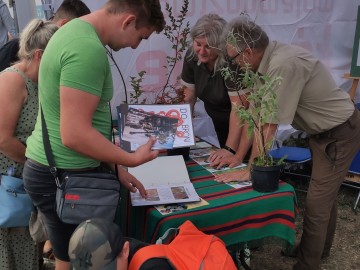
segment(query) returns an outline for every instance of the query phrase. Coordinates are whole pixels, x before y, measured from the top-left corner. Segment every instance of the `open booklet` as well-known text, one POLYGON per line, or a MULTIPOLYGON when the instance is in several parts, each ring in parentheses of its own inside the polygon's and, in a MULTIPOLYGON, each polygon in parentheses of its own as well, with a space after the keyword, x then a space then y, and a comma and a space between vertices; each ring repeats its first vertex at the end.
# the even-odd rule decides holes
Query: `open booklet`
POLYGON ((120 144, 121 148, 129 152, 135 151, 140 146, 146 143, 151 136, 157 139, 152 149, 168 149, 191 146, 195 145, 195 140, 192 123, 191 109, 189 104, 173 104, 169 105, 147 104, 122 104, 117 107, 120 144))
POLYGON ((131 193, 131 201, 133 206, 154 205, 189 202, 200 201, 200 198, 196 192, 194 187, 190 180, 183 157, 179 155, 177 156, 162 156, 139 166, 132 168, 128 168, 129 173, 136 177, 144 186, 148 194, 147 198, 143 198, 138 191, 135 193, 131 193))

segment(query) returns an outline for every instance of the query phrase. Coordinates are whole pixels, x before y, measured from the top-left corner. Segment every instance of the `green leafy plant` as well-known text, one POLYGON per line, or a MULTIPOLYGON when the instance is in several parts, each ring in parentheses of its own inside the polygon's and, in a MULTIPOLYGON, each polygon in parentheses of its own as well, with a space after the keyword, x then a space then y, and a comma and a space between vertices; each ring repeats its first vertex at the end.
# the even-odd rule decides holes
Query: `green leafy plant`
POLYGON ((146 73, 146 71, 141 71, 136 75, 138 76, 130 76, 130 80, 132 88, 135 91, 132 93, 130 93, 130 102, 133 103, 139 103, 139 99, 141 96, 143 92, 141 89, 141 84, 143 80, 143 78, 146 73))
MULTIPOLYGON (((274 92, 274 88, 281 84, 282 77, 277 77, 271 78, 267 75, 263 75, 257 72, 252 71, 248 66, 242 68, 240 73, 236 74, 228 67, 223 68, 221 72, 225 80, 231 80, 236 89, 249 89, 250 91, 246 98, 249 102, 249 107, 248 109, 241 105, 236 107, 237 113, 243 124, 248 124, 248 137, 255 136, 255 140, 258 144, 258 157, 254 160, 254 164, 260 166, 269 166, 274 164, 274 160, 271 157, 267 155, 267 151, 272 143, 272 141, 266 143, 266 136, 264 126, 267 122, 275 117, 278 111, 278 107, 276 99, 276 93, 274 92)), ((285 157, 275 163, 277 164, 282 164, 285 157)))
POLYGON ((179 76, 173 84, 171 81, 171 76, 177 63, 183 59, 183 55, 188 46, 188 36, 190 32, 190 25, 186 18, 188 11, 189 0, 184 0, 182 7, 178 15, 174 16, 172 8, 167 2, 165 8, 168 14, 170 23, 165 26, 164 30, 164 34, 171 44, 172 51, 172 55, 166 56, 167 65, 163 67, 165 71, 166 80, 164 85, 161 87, 150 92, 142 90, 142 84, 146 71, 141 71, 135 76, 130 76, 130 80, 134 93, 130 93, 130 103, 138 103, 173 104, 182 103, 184 100, 184 92, 182 87, 179 82, 179 76), (153 98, 149 98, 149 93, 150 95, 153 98))
MULTIPOLYGON (((286 156, 275 162, 271 156, 267 153, 274 140, 267 141, 267 137, 265 133, 268 129, 264 129, 264 126, 276 117, 278 110, 277 97, 274 89, 280 85, 282 80, 280 76, 274 77, 266 76, 252 70, 250 65, 246 65, 241 67, 237 65, 237 69, 230 68, 230 66, 224 67, 221 71, 225 81, 231 84, 232 90, 239 91, 245 89, 249 90, 248 94, 246 94, 246 98, 249 103, 249 109, 242 105, 236 107, 237 113, 243 126, 247 123, 247 132, 250 139, 253 135, 258 149, 258 155, 254 160, 254 164, 258 166, 270 166, 275 164, 279 165, 283 163, 286 156)), ((239 48, 238 43, 245 42, 244 46, 251 47, 252 40, 249 43, 248 39, 252 34, 246 31, 242 34, 231 31, 227 34, 226 43, 227 44, 237 50, 238 56, 245 48, 239 48)), ((248 16, 246 13, 242 13, 243 16, 248 16)))

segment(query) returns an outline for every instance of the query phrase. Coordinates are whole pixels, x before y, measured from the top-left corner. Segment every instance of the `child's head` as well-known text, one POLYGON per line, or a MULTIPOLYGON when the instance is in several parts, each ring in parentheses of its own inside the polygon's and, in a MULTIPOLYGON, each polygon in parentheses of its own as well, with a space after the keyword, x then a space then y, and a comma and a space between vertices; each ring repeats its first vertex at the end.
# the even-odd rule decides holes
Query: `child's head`
POLYGON ((71 237, 69 244, 69 250, 68 252, 73 269, 78 270, 102 269, 106 270, 127 269, 129 249, 129 242, 126 242, 118 225, 114 224, 113 222, 102 219, 96 219, 94 218, 83 222, 78 226, 71 237))

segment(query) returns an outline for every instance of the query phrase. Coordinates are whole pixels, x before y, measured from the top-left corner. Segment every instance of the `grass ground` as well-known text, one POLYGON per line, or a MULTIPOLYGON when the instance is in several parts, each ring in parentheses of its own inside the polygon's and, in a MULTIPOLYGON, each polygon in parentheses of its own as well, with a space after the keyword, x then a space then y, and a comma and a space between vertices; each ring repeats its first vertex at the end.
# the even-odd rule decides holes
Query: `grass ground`
MULTIPOLYGON (((353 209, 354 204, 358 194, 359 190, 350 187, 342 186, 338 195, 338 220, 336 233, 330 257, 322 261, 320 269, 323 270, 351 270, 360 269, 360 203, 355 211, 353 209)), ((251 261, 250 265, 252 270, 290 270, 296 262, 296 258, 285 257, 281 255, 281 247, 273 246, 264 246, 256 250, 252 250, 251 255, 251 261)), ((297 196, 299 208, 299 214, 296 219, 296 236, 297 240, 300 240, 302 229, 302 224, 304 208, 304 204, 306 193, 302 191, 297 191, 297 196)), ((299 183, 292 183, 294 186, 302 189, 306 189, 306 186, 298 182, 299 183)))

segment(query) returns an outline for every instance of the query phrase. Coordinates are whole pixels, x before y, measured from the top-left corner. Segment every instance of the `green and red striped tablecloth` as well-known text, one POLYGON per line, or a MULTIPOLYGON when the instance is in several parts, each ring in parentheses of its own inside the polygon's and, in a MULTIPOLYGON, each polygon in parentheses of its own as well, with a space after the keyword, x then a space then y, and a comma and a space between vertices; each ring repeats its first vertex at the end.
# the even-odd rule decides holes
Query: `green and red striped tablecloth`
POLYGON ((192 161, 188 161, 187 166, 191 180, 199 196, 210 204, 200 207, 181 211, 167 215, 162 215, 153 207, 132 207, 128 196, 122 200, 121 218, 120 225, 125 235, 153 244, 169 228, 176 228, 186 220, 190 220, 203 232, 216 235, 224 241, 228 247, 235 246, 242 248, 246 245, 250 247, 260 245, 265 242, 276 241, 284 245, 294 245, 295 239, 295 221, 296 199, 293 187, 285 182, 280 182, 279 188, 276 192, 268 193, 260 193, 255 191, 250 187, 235 189, 228 185, 214 181, 214 177, 201 166, 192 161))

